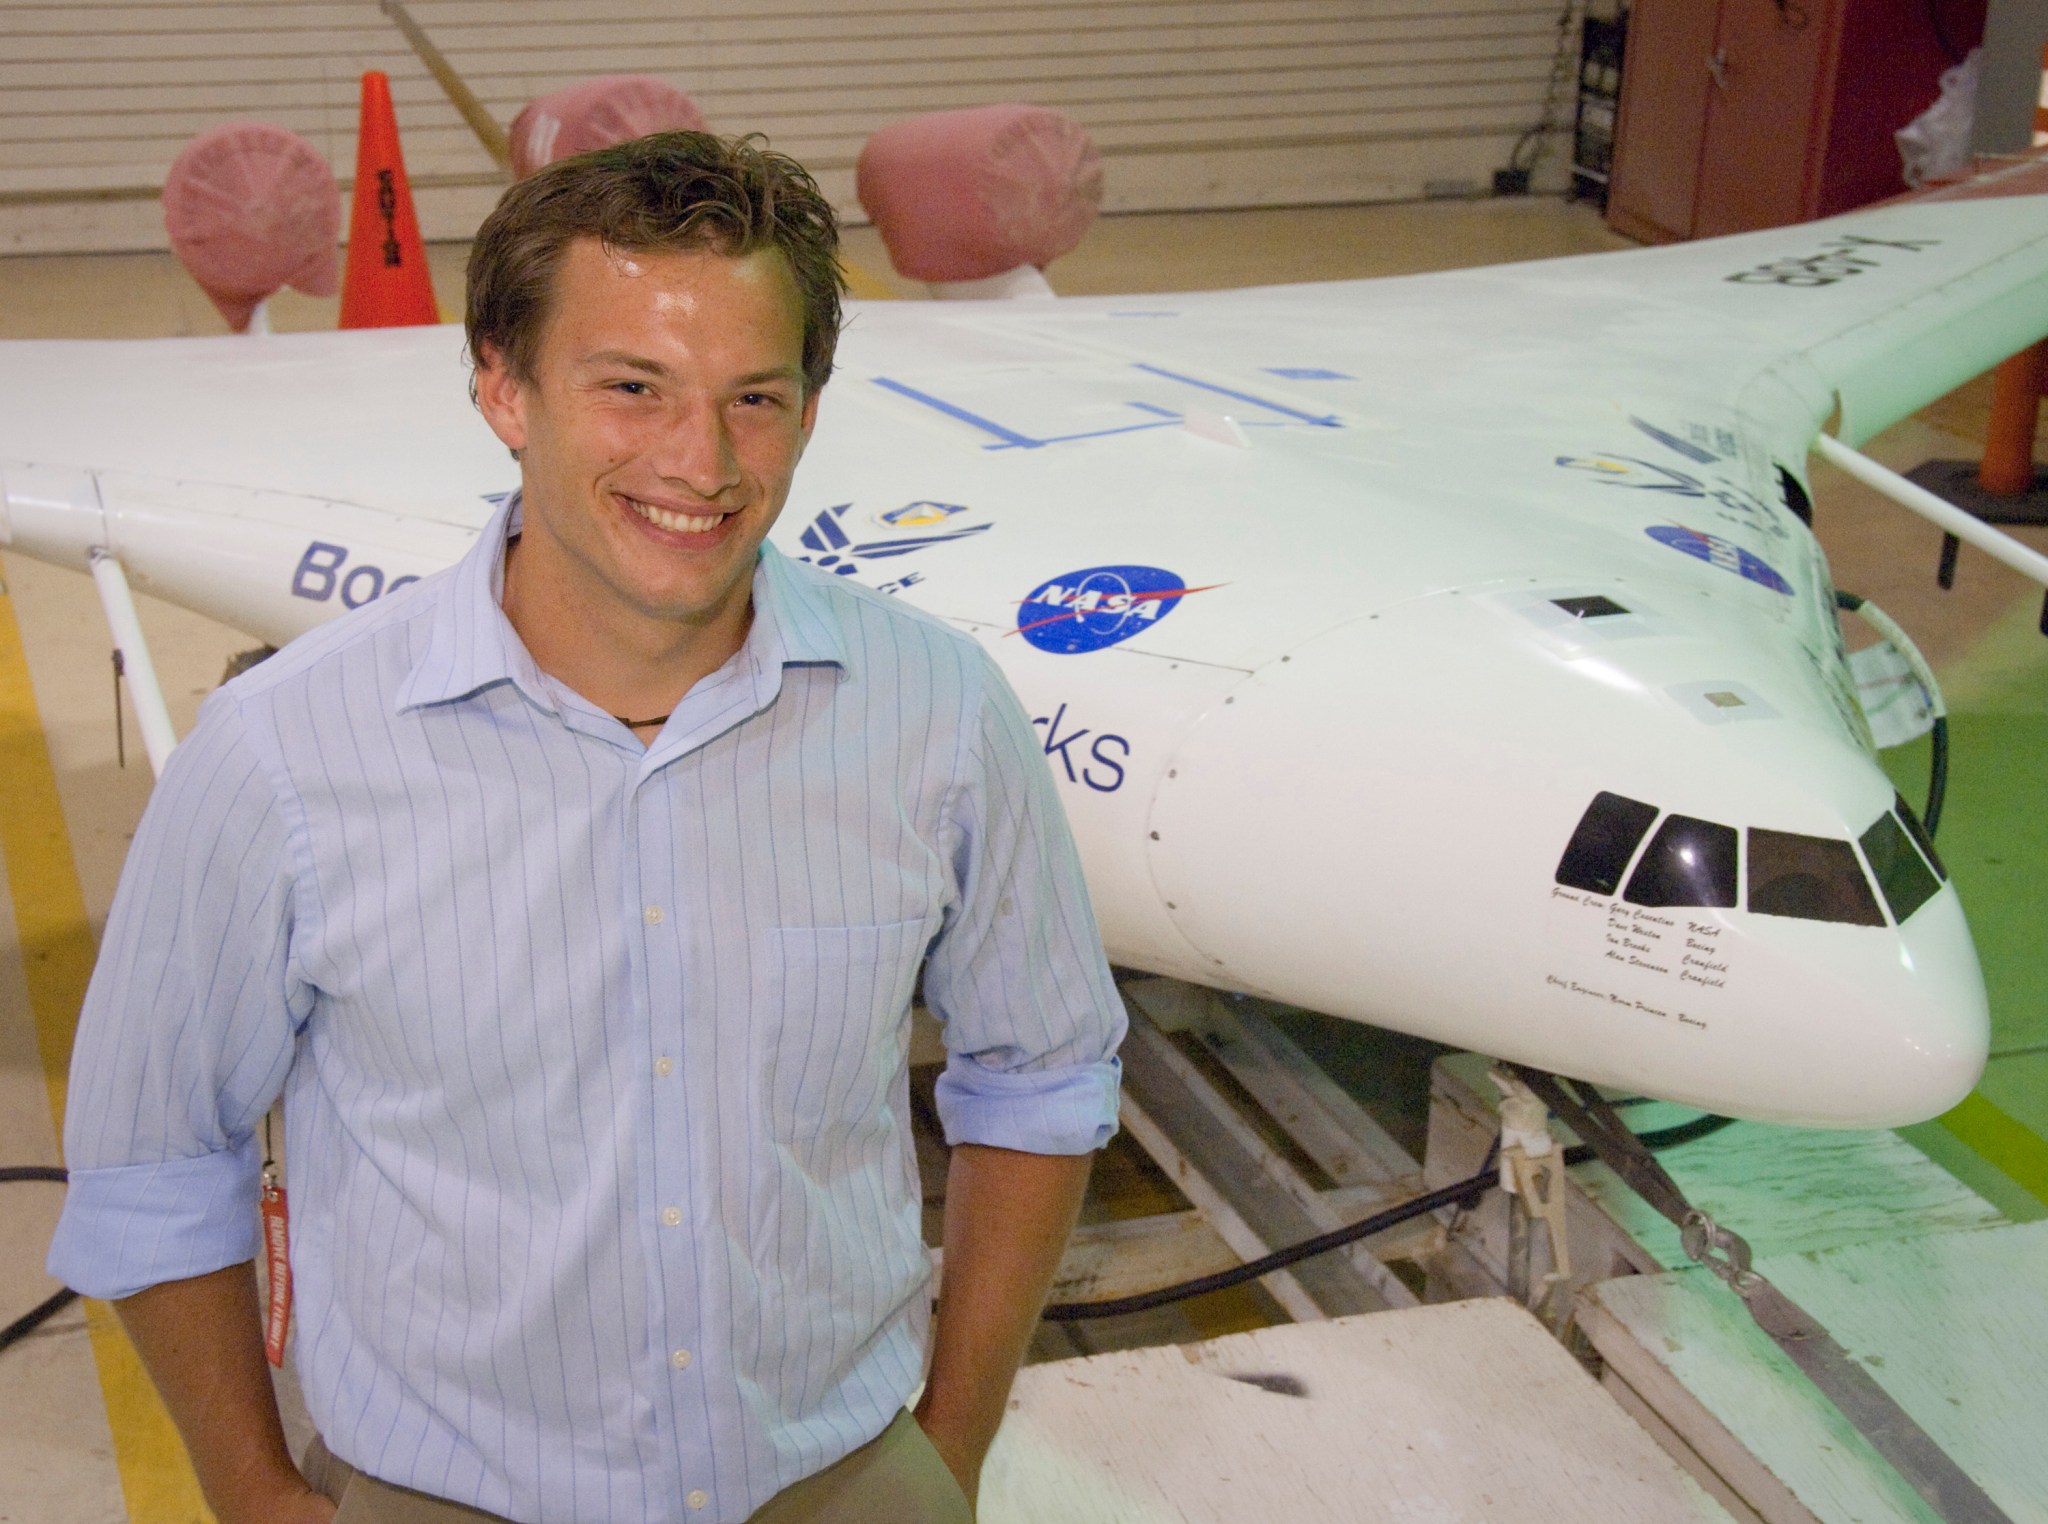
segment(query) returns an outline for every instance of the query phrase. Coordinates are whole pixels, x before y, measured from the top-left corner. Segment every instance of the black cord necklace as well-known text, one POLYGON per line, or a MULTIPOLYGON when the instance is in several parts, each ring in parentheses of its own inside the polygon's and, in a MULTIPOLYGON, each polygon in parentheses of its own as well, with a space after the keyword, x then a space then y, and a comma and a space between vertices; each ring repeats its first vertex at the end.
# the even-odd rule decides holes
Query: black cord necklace
POLYGON ((628 719, 622 716, 613 716, 619 723, 629 729, 635 729, 653 727, 664 725, 671 716, 667 714, 657 717, 636 721, 628 719))

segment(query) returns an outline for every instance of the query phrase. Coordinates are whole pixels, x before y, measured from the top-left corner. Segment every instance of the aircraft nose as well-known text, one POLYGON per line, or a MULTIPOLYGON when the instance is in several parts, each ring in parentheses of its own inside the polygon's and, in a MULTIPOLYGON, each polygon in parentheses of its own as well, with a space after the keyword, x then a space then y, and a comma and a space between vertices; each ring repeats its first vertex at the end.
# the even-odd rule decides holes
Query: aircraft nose
POLYGON ((1870 1062, 1858 1066, 1875 1125, 1903 1126, 1943 1113, 1963 1100, 1978 1081, 1989 1057, 1991 1030, 1988 1000, 1963 908, 1952 888, 1946 888, 1897 928, 1898 987, 1896 1014, 1872 1031, 1870 1062))
POLYGON ((1248 678, 1187 733, 1153 801, 1149 831, 1151 876, 1177 929, 1212 966, 1216 982, 1595 1081, 1757 1119, 1836 1127, 1893 1126, 1942 1112, 1973 1085, 1989 1046, 1982 978, 1953 888, 1936 885, 1903 919, 1880 910, 1856 844, 1895 797, 1880 768, 1848 738, 1811 673, 1758 661, 1734 669, 1728 645, 1673 635, 1567 653, 1476 596, 1436 595, 1331 629, 1248 678), (1755 842, 1766 831, 1828 861, 1845 861, 1865 902, 1858 917, 1818 915, 1756 895, 1755 842), (1595 799, 1610 791, 1637 810, 1608 874, 1574 877, 1563 860, 1595 799), (1721 853, 1719 873, 1691 883, 1689 853, 1721 853), (1640 871, 1658 851, 1670 858, 1662 885, 1640 871))

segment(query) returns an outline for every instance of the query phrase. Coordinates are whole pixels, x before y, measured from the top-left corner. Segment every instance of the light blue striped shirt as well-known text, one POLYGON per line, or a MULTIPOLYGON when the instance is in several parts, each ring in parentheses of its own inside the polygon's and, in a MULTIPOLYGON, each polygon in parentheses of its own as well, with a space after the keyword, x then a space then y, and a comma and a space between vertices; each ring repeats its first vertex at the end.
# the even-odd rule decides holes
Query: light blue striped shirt
POLYGON ((210 699, 159 784, 129 856, 81 1023, 65 1130, 71 1187, 49 1264, 87 1294, 112 1298, 253 1257, 259 1121, 281 1089, 286 1101, 297 1366, 313 1419, 337 1455, 379 1478, 525 1521, 736 1520, 881 1431, 920 1381, 929 1299, 908 1096, 909 1007, 919 971, 950 1050, 938 1099, 948 1139, 1070 1155, 1100 1146, 1114 1129, 1121 1014, 1040 744, 989 657, 966 635, 763 549, 745 646, 682 701, 652 746, 538 670, 497 607, 512 501, 459 564, 308 635, 210 699))

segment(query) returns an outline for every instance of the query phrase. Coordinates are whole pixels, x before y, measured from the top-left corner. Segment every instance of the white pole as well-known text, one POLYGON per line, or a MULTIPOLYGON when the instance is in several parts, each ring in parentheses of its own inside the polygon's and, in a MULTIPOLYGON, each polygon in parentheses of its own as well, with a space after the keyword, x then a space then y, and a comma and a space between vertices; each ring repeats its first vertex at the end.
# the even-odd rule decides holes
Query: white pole
POLYGON ((153 773, 160 778, 166 761, 177 740, 168 711, 144 638, 125 573, 117 557, 97 547, 90 553, 90 565, 133 701, 153 773))
POLYGON ((2048 557, 1827 435, 1817 435, 1814 448, 1826 459, 1856 479, 1964 541, 1970 543, 2039 584, 2048 587, 2048 557))

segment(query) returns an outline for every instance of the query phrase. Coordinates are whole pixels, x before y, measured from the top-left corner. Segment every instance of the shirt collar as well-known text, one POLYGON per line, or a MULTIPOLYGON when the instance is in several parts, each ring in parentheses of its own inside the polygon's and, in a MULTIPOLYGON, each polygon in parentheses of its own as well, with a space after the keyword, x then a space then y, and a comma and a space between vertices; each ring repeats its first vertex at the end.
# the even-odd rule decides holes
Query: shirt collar
MULTIPOLYGON (((499 683, 510 682, 543 711, 558 712, 550 684, 501 610, 506 544, 523 526, 523 498, 516 490, 498 507, 468 552, 450 569, 446 586, 434 603, 426 644, 396 693, 398 711, 465 698, 499 683)), ((758 552, 752 586, 753 618, 741 659, 758 673, 778 675, 783 665, 812 663, 846 665, 846 645, 826 589, 808 578, 765 541, 758 552)))

